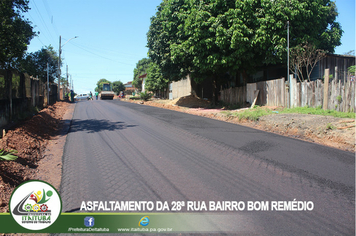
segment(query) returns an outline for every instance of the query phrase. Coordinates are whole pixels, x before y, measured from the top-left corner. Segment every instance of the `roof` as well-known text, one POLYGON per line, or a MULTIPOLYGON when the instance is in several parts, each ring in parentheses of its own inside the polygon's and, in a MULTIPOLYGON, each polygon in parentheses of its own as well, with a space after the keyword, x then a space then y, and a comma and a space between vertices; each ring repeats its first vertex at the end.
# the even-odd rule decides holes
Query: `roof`
POLYGON ((144 74, 140 76, 139 77, 139 78, 143 78, 147 76, 147 73, 144 74))
POLYGON ((331 57, 347 58, 355 58, 355 56, 353 55, 347 55, 333 54, 328 54, 330 53, 326 54, 326 56, 331 57))

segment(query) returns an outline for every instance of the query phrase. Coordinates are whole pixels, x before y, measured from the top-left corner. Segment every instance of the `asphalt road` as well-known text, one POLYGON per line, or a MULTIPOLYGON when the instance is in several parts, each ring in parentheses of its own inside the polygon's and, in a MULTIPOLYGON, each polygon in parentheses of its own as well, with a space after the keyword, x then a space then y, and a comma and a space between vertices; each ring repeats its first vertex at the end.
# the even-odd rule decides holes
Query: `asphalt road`
POLYGON ((210 212, 218 232, 264 235, 355 235, 355 158, 354 154, 237 125, 168 110, 113 100, 115 101, 84 101, 76 104, 71 127, 68 134, 63 156, 63 169, 61 187, 63 211, 78 212, 83 201, 185 201, 239 201, 244 202, 307 201, 313 203, 313 210, 293 211, 277 210, 258 211, 210 212), (214 213, 221 218, 214 218, 214 213))

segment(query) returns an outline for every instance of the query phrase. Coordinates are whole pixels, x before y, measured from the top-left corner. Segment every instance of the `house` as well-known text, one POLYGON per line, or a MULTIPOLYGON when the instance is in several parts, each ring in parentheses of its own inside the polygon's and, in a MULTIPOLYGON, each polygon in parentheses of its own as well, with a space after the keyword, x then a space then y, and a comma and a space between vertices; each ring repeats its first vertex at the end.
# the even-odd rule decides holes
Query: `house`
MULTIPOLYGON (((355 57, 351 56, 331 54, 327 54, 324 58, 319 61, 314 68, 311 75, 311 80, 316 80, 324 77, 325 68, 330 68, 330 74, 333 78, 337 78, 342 81, 347 77, 347 70, 350 66, 355 65, 355 57)), ((204 98, 212 99, 213 90, 213 84, 212 79, 206 79, 201 83, 197 83, 188 76, 176 82, 169 83, 169 98, 174 99, 193 94, 199 97, 204 98)), ((275 64, 273 65, 268 65, 262 66, 253 74, 248 75, 246 82, 249 83, 253 83, 278 79, 283 77, 286 78, 287 72, 286 64, 275 64)), ((220 78, 217 87, 220 91, 225 89, 244 86, 244 80, 242 74, 232 75, 225 73, 224 78, 220 78)), ((294 72, 290 71, 290 75, 294 72)), ((307 78, 306 74, 304 78, 307 78)))
POLYGON ((136 89, 135 86, 132 85, 132 81, 127 82, 125 85, 124 83, 125 89, 125 93, 131 95, 134 91, 135 93, 136 89))
MULTIPOLYGON (((324 75, 325 69, 329 68, 332 78, 337 78, 343 81, 347 78, 347 70, 350 66, 355 65, 355 57, 353 56, 333 54, 326 54, 314 67, 310 77, 311 80, 323 79, 324 75)), ((277 79, 282 77, 286 77, 287 71, 286 65, 282 64, 275 65, 269 65, 261 67, 256 73, 250 76, 248 83, 252 83, 271 80, 277 79)), ((305 69, 303 71, 303 76, 306 80, 307 76, 305 69)), ((294 74, 294 72, 290 70, 290 74, 294 74)), ((293 76, 296 77, 296 75, 293 76)))
POLYGON ((142 87, 141 92, 145 92, 145 84, 147 77, 147 73, 144 74, 138 77, 141 79, 142 79, 142 87))
POLYGON ((330 72, 329 72, 333 77, 331 78, 337 78, 344 82, 347 77, 348 69, 351 66, 355 65, 355 56, 342 55, 332 54, 327 54, 324 58, 319 61, 315 67, 311 75, 311 79, 313 80, 321 78, 323 78, 325 69, 329 68, 330 72))

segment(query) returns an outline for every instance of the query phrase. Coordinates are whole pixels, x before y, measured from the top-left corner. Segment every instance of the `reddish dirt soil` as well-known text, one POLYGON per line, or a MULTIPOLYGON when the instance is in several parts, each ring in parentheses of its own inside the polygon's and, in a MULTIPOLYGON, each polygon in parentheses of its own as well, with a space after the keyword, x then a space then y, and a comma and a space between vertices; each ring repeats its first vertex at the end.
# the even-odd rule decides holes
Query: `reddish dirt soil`
MULTIPOLYGON (((20 123, 6 132, 5 136, 0 139, 0 149, 11 150, 18 150, 17 154, 18 158, 14 161, 0 161, 0 212, 8 212, 8 204, 10 196, 14 189, 23 182, 32 179, 41 179, 41 177, 39 176, 44 157, 50 158, 46 154, 46 148, 49 143, 56 142, 57 136, 62 124, 61 122, 62 118, 70 104, 66 102, 57 102, 57 103, 42 110, 30 119, 20 123)), ((50 168, 57 169, 56 177, 58 180, 58 172, 61 168, 57 163, 51 163, 57 165, 50 168)), ((59 188, 58 184, 54 187, 59 188)))

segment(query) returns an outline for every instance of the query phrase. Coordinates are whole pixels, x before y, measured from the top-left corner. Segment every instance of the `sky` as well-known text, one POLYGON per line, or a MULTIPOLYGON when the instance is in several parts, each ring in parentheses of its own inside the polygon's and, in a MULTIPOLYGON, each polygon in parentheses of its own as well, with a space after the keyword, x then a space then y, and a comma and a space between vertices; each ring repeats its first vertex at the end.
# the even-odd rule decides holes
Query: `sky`
MULTIPOLYGON (((137 62, 141 59, 147 57, 147 34, 150 23, 150 18, 155 15, 157 7, 162 0, 34 0, 30 0, 29 6, 31 10, 24 14, 32 23, 35 31, 41 33, 33 39, 28 47, 28 52, 35 52, 46 46, 52 45, 57 52, 59 51, 59 39, 61 35, 62 55, 63 63, 61 72, 64 78, 66 74, 66 66, 68 66, 68 73, 73 80, 75 93, 83 93, 94 92, 97 81, 104 78, 110 81, 119 81, 126 83, 133 80, 133 72, 137 62)), ((342 45, 335 48, 335 54, 343 54, 355 49, 355 0, 336 0, 339 15, 337 19, 344 32, 341 40, 342 45)))

